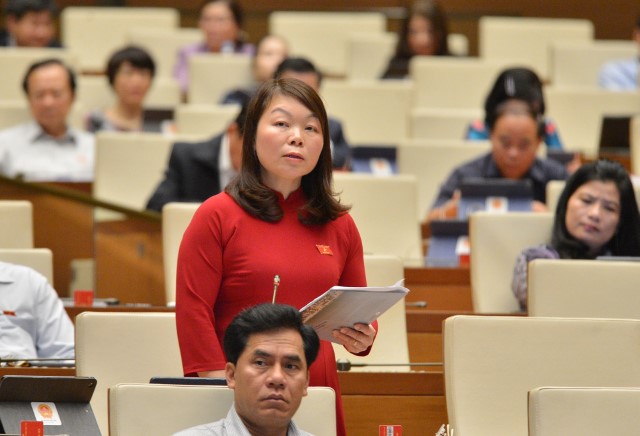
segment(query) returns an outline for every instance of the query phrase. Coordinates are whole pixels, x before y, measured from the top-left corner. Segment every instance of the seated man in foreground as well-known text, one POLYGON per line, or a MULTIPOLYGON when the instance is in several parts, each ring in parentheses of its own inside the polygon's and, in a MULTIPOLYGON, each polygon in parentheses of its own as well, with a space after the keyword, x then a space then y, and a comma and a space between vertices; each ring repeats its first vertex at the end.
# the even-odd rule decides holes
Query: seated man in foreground
POLYGON ((290 306, 277 304, 262 304, 245 310, 236 316, 226 330, 224 340, 224 349, 227 359, 225 371, 228 386, 234 390, 234 402, 226 418, 213 423, 198 426, 179 432, 177 436, 202 436, 207 435, 222 436, 241 435, 264 436, 305 436, 310 434, 297 428, 291 419, 300 405, 302 397, 306 396, 309 378, 309 367, 318 355, 319 339, 312 327, 303 324, 299 311, 290 306))

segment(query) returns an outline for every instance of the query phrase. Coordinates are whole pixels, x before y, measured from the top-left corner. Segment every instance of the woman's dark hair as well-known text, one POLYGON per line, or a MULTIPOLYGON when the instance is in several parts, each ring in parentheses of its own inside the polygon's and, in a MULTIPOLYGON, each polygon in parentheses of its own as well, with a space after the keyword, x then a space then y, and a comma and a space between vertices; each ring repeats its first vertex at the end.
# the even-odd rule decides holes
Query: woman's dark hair
POLYGON ((114 52, 111 56, 108 61, 106 70, 108 79, 110 85, 113 86, 117 74, 121 66, 126 62, 130 63, 133 67, 141 70, 145 70, 150 72, 152 78, 154 77, 156 68, 154 60, 146 50, 136 46, 128 46, 114 52))
POLYGON ((489 132, 493 132, 494 129, 497 122, 502 116, 509 115, 522 115, 530 117, 536 124, 537 134, 539 138, 544 138, 545 132, 545 125, 543 116, 535 110, 532 104, 523 100, 511 99, 503 102, 497 106, 491 116, 488 120, 487 125, 489 132))
POLYGON ((485 124, 490 125, 491 119, 494 115, 498 106, 508 100, 521 100, 530 104, 533 110, 543 116, 545 112, 545 105, 542 87, 542 82, 535 72, 527 68, 509 68, 500 73, 495 82, 485 101, 485 124))
POLYGON ((428 0, 416 0, 412 6, 408 15, 402 23, 396 49, 396 53, 394 57, 407 59, 412 57, 414 54, 411 49, 408 42, 409 24, 412 17, 417 16, 423 17, 431 23, 436 48, 434 54, 437 56, 444 56, 449 54, 448 45, 448 27, 446 15, 441 7, 436 1, 428 0))
POLYGON ((227 361, 236 365, 239 358, 244 351, 251 335, 261 333, 283 330, 293 330, 300 334, 303 344, 307 369, 311 366, 318 354, 320 343, 316 332, 311 326, 303 324, 300 312, 290 305, 263 303, 246 309, 239 313, 231 322, 225 332, 223 345, 227 361))
POLYGON ((632 183, 624 167, 619 163, 608 160, 598 160, 593 162, 582 165, 567 181, 556 208, 552 239, 552 245, 558 252, 561 258, 576 259, 590 258, 587 246, 573 237, 568 231, 566 225, 566 216, 569 199, 578 188, 588 182, 593 181, 614 182, 620 195, 620 217, 617 230, 611 240, 603 247, 602 252, 609 252, 616 256, 640 256, 640 217, 632 183))
POLYGON ((244 130, 242 164, 239 176, 232 180, 225 190, 248 213, 268 222, 278 222, 282 217, 283 213, 279 205, 276 193, 261 182, 262 167, 257 155, 256 148, 257 130, 260 119, 275 96, 282 96, 294 98, 314 113, 320 122, 323 139, 323 147, 316 166, 310 173, 302 177, 301 186, 307 201, 298 214, 299 220, 306 225, 322 224, 335 219, 346 212, 349 208, 341 204, 335 197, 332 186, 332 166, 328 120, 322 100, 312 88, 297 79, 281 79, 266 81, 258 90, 249 105, 244 130))
POLYGON ((241 6, 237 2, 233 0, 204 0, 200 5, 198 12, 198 16, 201 16, 204 8, 210 4, 217 3, 224 3, 228 7, 232 14, 234 21, 238 28, 242 28, 244 16, 243 10, 241 6))

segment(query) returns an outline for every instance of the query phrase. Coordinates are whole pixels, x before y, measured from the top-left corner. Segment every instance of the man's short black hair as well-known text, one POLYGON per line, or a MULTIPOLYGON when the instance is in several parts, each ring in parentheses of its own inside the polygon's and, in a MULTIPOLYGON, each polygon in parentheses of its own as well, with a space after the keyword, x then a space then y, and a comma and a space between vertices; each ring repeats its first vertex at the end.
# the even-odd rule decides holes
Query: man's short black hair
POLYGON ((53 65, 59 65, 65 69, 68 75, 70 88, 73 94, 75 94, 76 86, 76 80, 75 75, 72 69, 65 64, 62 60, 55 58, 49 58, 33 63, 27 70, 23 79, 22 86, 24 91, 28 96, 28 80, 31 74, 38 69, 48 66, 53 65))
POLYGON ((51 15, 55 15, 57 11, 57 8, 53 0, 8 0, 4 10, 7 16, 12 16, 19 20, 25 15, 30 12, 36 12, 47 11, 51 13, 51 15))
POLYGON ((321 72, 317 69, 313 63, 307 59, 302 57, 291 57, 283 60, 278 66, 274 74, 274 79, 280 79, 283 74, 288 71, 291 71, 299 73, 315 73, 318 78, 318 86, 321 82, 323 77, 321 72))
POLYGON ((130 63, 135 68, 143 70, 148 70, 153 78, 155 74, 156 66, 154 60, 148 52, 140 47, 134 46, 128 46, 114 52, 109 59, 107 66, 107 75, 110 86, 113 86, 117 73, 122 64, 126 62, 130 63))
POLYGON ((279 330, 293 330, 299 332, 302 338, 307 368, 309 368, 317 356, 320 344, 318 336, 312 327, 303 324, 300 312, 290 305, 263 303, 246 309, 239 313, 227 327, 224 338, 224 351, 228 362, 236 365, 240 356, 244 351, 251 335, 261 333, 279 330))

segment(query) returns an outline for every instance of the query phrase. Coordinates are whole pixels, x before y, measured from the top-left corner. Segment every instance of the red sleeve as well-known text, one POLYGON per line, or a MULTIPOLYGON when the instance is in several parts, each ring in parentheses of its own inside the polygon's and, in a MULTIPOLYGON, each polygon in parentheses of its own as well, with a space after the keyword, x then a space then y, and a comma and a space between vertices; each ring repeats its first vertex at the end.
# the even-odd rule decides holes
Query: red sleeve
POLYGON ((215 330, 214 306, 219 292, 222 274, 222 230, 215 204, 219 202, 221 196, 217 196, 202 205, 196 212, 182 239, 178 256, 176 290, 176 318, 178 338, 185 375, 194 375, 198 372, 225 369, 225 357, 215 330))

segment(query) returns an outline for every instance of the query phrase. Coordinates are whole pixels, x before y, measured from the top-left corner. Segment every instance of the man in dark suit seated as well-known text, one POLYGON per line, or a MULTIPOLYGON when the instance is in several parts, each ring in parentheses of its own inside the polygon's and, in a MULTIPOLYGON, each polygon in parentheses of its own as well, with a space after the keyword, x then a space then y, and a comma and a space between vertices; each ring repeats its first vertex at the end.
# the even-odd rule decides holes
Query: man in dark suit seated
POLYGON ((163 181, 158 186, 148 201, 146 209, 160 211, 165 204, 171 202, 202 202, 212 196, 221 192, 227 184, 236 174, 240 167, 242 152, 242 145, 247 105, 244 105, 235 120, 227 127, 226 131, 206 141, 197 143, 177 142, 173 146, 163 181))
MULTIPOLYGON (((304 58, 287 58, 279 65, 274 74, 274 79, 287 78, 292 78, 300 80, 311 87, 319 93, 322 76, 321 72, 308 60, 304 58)), ((350 147, 345 137, 341 122, 334 118, 328 117, 331 146, 333 167, 337 169, 348 169, 350 165, 350 160, 351 154, 350 147)))
POLYGON ((21 47, 60 47, 60 43, 54 38, 55 34, 54 17, 56 10, 55 3, 51 0, 8 0, 5 9, 6 21, 5 19, 6 29, 0 33, 0 46, 21 47))

